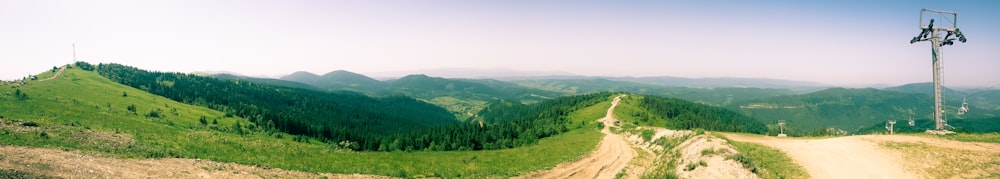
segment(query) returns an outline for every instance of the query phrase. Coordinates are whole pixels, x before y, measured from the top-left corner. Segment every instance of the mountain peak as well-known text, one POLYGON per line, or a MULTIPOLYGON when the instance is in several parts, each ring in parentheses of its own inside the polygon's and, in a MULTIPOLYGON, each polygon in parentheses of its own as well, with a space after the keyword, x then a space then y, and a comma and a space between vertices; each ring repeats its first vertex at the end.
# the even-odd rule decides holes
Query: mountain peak
POLYGON ((297 71, 291 74, 285 76, 314 76, 318 77, 319 75, 314 74, 310 72, 304 71, 297 71))

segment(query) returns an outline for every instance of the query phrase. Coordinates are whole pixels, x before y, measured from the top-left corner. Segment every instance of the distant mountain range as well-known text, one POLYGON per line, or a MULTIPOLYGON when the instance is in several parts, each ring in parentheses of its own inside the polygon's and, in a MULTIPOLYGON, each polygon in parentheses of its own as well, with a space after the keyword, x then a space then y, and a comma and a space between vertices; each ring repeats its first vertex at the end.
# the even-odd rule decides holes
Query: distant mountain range
MULTIPOLYGON (((961 91, 946 87, 943 87, 943 94, 947 105, 961 105, 964 99, 968 104, 978 108, 1000 110, 1000 89, 985 88, 969 89, 961 91)), ((884 90, 927 95, 933 97, 933 84, 929 82, 924 83, 917 83, 907 84, 895 87, 884 88, 884 90)))
POLYGON ((442 68, 438 69, 417 70, 407 71, 396 71, 386 72, 368 73, 368 76, 379 79, 393 79, 416 74, 421 74, 438 77, 447 78, 465 78, 488 79, 497 79, 522 77, 543 76, 573 76, 574 74, 568 72, 556 71, 536 71, 518 70, 502 68, 486 68, 482 69, 464 68, 442 68))

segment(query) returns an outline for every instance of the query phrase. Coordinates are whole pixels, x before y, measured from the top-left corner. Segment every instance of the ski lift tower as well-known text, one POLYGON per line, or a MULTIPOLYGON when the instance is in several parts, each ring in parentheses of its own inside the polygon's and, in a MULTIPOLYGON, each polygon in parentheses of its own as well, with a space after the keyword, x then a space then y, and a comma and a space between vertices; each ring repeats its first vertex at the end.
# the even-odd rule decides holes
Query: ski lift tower
POLYGON ((783 128, 785 125, 785 121, 783 120, 779 120, 778 122, 780 133, 776 136, 779 137, 787 137, 787 134, 783 133, 783 128))
POLYGON ((946 122, 943 118, 943 96, 941 92, 942 79, 941 75, 943 56, 941 47, 945 45, 953 45, 955 39, 965 44, 966 40, 964 35, 957 27, 957 13, 955 12, 926 9, 920 9, 920 23, 918 27, 922 30, 919 35, 911 39, 910 44, 923 41, 930 41, 932 46, 933 85, 935 104, 934 108, 935 130, 927 132, 944 134, 949 132, 944 129, 946 122), (942 38, 940 34, 944 32, 948 34, 942 38), (938 18, 939 23, 935 25, 935 18, 938 18))

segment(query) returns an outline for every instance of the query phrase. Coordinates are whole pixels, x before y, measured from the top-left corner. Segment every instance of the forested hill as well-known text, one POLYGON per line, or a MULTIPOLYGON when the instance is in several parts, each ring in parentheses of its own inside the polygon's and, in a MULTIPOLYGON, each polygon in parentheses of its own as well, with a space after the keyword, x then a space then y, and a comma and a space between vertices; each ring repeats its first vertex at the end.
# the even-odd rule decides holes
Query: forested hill
POLYGON ((288 81, 276 79, 264 78, 258 78, 229 74, 221 73, 219 74, 213 74, 208 76, 220 79, 227 80, 241 80, 256 83, 265 84, 282 87, 300 88, 304 89, 317 90, 321 90, 313 86, 306 84, 292 81, 288 81))
POLYGON ((693 129, 698 128, 715 131, 736 132, 742 132, 762 134, 767 131, 766 125, 750 117, 719 107, 710 106, 672 98, 666 98, 655 96, 630 95, 621 102, 626 105, 620 105, 619 110, 616 110, 616 114, 623 118, 631 119, 634 124, 650 126, 655 126, 664 127, 672 129, 693 129))
MULTIPOLYGON (((477 79, 451 79, 421 75, 410 75, 396 80, 379 81, 363 75, 347 71, 337 70, 321 76, 306 72, 297 72, 284 77, 277 81, 287 80, 304 83, 323 91, 351 91, 373 96, 384 96, 403 95, 422 100, 442 107, 450 111, 461 121, 469 118, 492 101, 501 99, 508 100, 513 100, 523 103, 532 103, 567 95, 563 93, 536 89, 526 88, 519 85, 495 80, 477 79)), ((290 86, 287 84, 270 81, 266 84, 284 86, 290 86)))
POLYGON ((374 136, 370 141, 376 141, 372 143, 360 143, 360 150, 397 151, 428 150, 438 151, 443 150, 480 150, 503 149, 531 145, 543 138, 557 135, 574 130, 593 130, 593 128, 583 128, 589 123, 573 121, 587 121, 596 119, 568 119, 569 114, 602 102, 608 102, 615 93, 604 92, 582 95, 562 97, 528 105, 506 101, 501 101, 492 103, 477 115, 491 122, 441 126, 390 136, 374 136))
MULTIPOLYGON (((942 89, 947 104, 961 104, 965 99, 968 104, 977 108, 1000 110, 1000 90, 992 88, 979 88, 967 89, 962 91, 944 87, 942 89)), ((917 83, 907 84, 895 87, 885 88, 883 90, 922 94, 933 97, 933 83, 926 82, 928 83, 917 83)))
MULTIPOLYGON (((893 119, 902 120, 912 118, 929 118, 932 112, 933 100, 930 96, 922 94, 887 91, 868 88, 860 89, 833 88, 822 91, 800 95, 793 95, 746 101, 734 104, 728 107, 756 118, 767 124, 776 124, 776 120, 785 120, 789 128, 802 132, 809 131, 819 128, 836 128, 851 132, 893 119)), ((993 117, 994 111, 975 108, 962 116, 955 115, 958 105, 946 105, 946 113, 948 119, 993 117)))
POLYGON ((96 69, 98 73, 113 81, 181 102, 208 107, 232 115, 244 117, 263 127, 276 129, 290 133, 312 136, 323 140, 344 141, 354 141, 361 140, 363 135, 384 134, 412 131, 429 127, 457 123, 453 116, 448 111, 436 106, 406 97, 373 98, 356 93, 328 93, 302 89, 277 87, 240 81, 222 80, 214 78, 178 73, 152 72, 118 64, 99 64, 96 69))
POLYGON ((527 87, 573 94, 582 94, 606 91, 616 91, 647 95, 655 95, 676 98, 694 102, 718 106, 725 106, 735 102, 752 99, 756 99, 786 95, 796 94, 796 92, 788 89, 756 88, 727 87, 709 88, 694 88, 673 86, 669 86, 661 84, 654 84, 599 78, 593 79, 545 79, 512 81, 515 83, 527 87))
POLYGON ((400 93, 413 96, 420 98, 431 99, 444 96, 485 101, 491 101, 499 99, 504 99, 517 100, 521 102, 530 101, 534 102, 565 95, 560 93, 549 91, 525 88, 514 84, 493 80, 479 80, 449 79, 437 77, 432 77, 424 75, 410 75, 405 77, 387 82, 391 85, 392 93, 400 93))

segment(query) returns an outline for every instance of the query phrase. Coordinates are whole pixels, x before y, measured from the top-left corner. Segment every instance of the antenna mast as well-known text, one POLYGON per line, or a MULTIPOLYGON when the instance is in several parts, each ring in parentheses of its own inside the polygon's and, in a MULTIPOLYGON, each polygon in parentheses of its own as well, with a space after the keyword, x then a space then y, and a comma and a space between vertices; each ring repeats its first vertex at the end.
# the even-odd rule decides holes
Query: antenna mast
POLYGON ((73 50, 73 60, 74 64, 77 62, 75 50, 75 43, 72 44, 73 50))
POLYGON ((965 43, 966 39, 964 35, 957 27, 957 13, 955 12, 926 9, 921 9, 920 14, 920 25, 921 33, 917 36, 911 39, 910 44, 922 41, 930 41, 932 46, 933 83, 935 104, 934 108, 935 130, 933 131, 929 130, 928 132, 942 134, 951 132, 944 129, 946 122, 943 118, 943 96, 941 92, 942 78, 942 64, 943 56, 941 47, 945 45, 953 45, 955 38, 950 38, 954 35, 958 41, 965 43), (924 18, 925 12, 930 18, 930 15, 936 14, 946 21, 943 25, 935 26, 933 17, 932 16, 928 24, 924 25, 924 18), (945 32, 948 34, 942 38, 940 33, 945 32))

